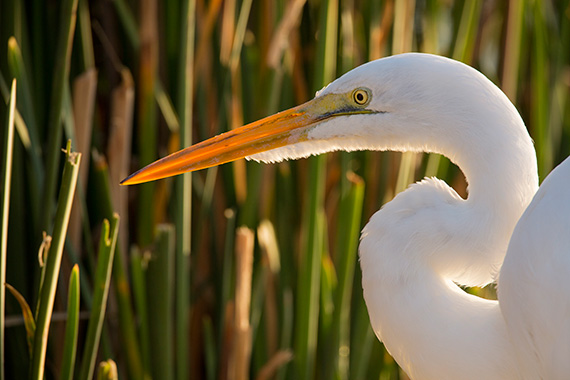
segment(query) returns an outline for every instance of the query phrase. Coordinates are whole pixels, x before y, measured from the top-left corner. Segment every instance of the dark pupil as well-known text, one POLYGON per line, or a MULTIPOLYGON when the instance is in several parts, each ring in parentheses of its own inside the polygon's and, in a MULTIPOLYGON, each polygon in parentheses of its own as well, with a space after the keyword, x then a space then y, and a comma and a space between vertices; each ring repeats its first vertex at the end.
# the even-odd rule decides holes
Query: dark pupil
POLYGON ((364 97, 362 93, 358 93, 356 94, 357 98, 357 101, 362 102, 364 98, 364 97))

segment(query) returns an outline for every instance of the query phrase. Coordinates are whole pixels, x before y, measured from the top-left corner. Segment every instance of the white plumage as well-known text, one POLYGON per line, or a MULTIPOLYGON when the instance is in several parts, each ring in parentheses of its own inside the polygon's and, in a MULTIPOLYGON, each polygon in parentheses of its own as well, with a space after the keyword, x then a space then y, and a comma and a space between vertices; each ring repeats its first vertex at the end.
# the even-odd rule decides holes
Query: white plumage
POLYGON ((552 171, 544 181, 530 205, 525 211, 518 223, 512 236, 499 279, 499 297, 501 309, 507 324, 523 379, 570 379, 570 294, 568 283, 570 276, 570 157, 552 171))
POLYGON ((570 162, 566 162, 547 179, 513 236, 509 255, 502 266, 513 229, 538 188, 535 150, 523 122, 514 106, 496 86, 476 70, 453 60, 425 54, 405 54, 368 63, 348 73, 322 90, 317 96, 346 92, 359 87, 372 89, 372 100, 367 108, 379 111, 373 114, 340 116, 313 126, 307 141, 260 153, 250 158, 271 162, 337 150, 387 150, 437 152, 448 157, 462 169, 468 182, 468 199, 461 199, 454 190, 438 179, 425 179, 398 195, 373 216, 363 231, 360 250, 364 295, 374 331, 394 358, 413 379, 553 379, 570 377, 570 292, 565 284, 570 276, 570 162), (455 285, 482 286, 494 280, 501 269, 498 301, 485 300, 465 293, 455 285))
POLYGON ((135 184, 217 165, 244 157, 266 162, 294 159, 337 150, 383 150, 435 152, 445 155, 461 168, 468 182, 468 198, 463 200, 449 185, 438 179, 426 179, 411 186, 377 212, 363 230, 360 251, 364 296, 375 333, 402 368, 414 379, 570 379, 570 291, 567 285, 570 274, 570 158, 554 170, 537 193, 538 185, 536 155, 531 139, 517 110, 500 90, 479 72, 457 61, 426 54, 404 54, 367 63, 346 74, 319 92, 312 101, 212 138, 161 159, 126 178, 122 184, 135 184), (494 281, 499 274, 498 301, 485 300, 466 293, 456 285, 481 286, 494 281))

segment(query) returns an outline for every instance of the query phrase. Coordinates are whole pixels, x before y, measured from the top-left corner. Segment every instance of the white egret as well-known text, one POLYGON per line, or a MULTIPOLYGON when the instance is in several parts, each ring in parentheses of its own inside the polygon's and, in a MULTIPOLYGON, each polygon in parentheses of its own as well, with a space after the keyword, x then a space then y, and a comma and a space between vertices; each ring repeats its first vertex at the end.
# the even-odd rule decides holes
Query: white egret
POLYGON ((547 179, 513 234, 514 227, 538 190, 538 182, 535 150, 521 117, 505 95, 482 74, 466 65, 446 58, 424 54, 403 54, 364 64, 341 77, 322 90, 309 102, 202 142, 153 163, 124 180, 122 184, 134 184, 216 165, 244 157, 265 162, 273 162, 339 150, 385 150, 433 152, 443 154, 460 167, 468 182, 468 196, 465 200, 440 179, 428 178, 411 186, 374 214, 362 233, 360 251, 364 296, 374 332, 402 368, 414 379, 552 379, 570 376, 570 296, 566 284, 570 270, 570 164, 568 160, 547 179), (497 301, 487 300, 465 293, 457 285, 480 286, 493 282, 500 270, 497 301))

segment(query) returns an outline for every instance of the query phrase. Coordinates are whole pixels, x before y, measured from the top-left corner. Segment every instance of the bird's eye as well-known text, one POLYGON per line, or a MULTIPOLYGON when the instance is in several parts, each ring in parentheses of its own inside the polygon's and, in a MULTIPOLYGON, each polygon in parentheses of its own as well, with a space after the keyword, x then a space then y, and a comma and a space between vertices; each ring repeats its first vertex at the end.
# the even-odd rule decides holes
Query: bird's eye
POLYGON ((353 99, 355 103, 362 106, 367 104, 369 101, 370 96, 369 95, 369 90, 361 88, 357 89, 353 92, 353 99))

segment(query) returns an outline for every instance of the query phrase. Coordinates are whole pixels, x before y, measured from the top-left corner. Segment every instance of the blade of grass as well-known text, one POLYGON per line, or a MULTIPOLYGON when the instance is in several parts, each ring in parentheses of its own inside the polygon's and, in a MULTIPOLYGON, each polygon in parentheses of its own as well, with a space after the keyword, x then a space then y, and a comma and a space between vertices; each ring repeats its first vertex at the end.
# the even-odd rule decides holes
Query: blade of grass
POLYGON ((370 7, 371 18, 370 25, 369 51, 368 58, 370 60, 380 59, 384 54, 389 35, 394 21, 394 0, 389 0, 385 2, 383 9, 381 7, 381 2, 371 2, 370 7))
MULTIPOLYGON (((95 256, 92 239, 90 222, 88 216, 81 221, 83 228, 83 236, 85 240, 86 253, 84 257, 84 261, 81 261, 79 253, 71 243, 71 241, 68 236, 65 247, 68 259, 72 265, 78 265, 80 273, 83 273, 87 275, 80 276, 80 291, 81 299, 87 309, 90 309, 92 304, 92 289, 89 277, 91 268, 95 267, 94 260, 95 256)), ((81 204, 79 205, 84 211, 87 210, 87 206, 85 202, 85 196, 83 193, 83 198, 81 204)), ((80 188, 80 183, 78 182, 76 190, 78 194, 84 190, 80 188)), ((72 207, 72 215, 73 213, 73 205, 72 207)))
POLYGON ((131 277, 133 288, 133 293, 135 309, 139 322, 139 331, 140 349, 143 361, 143 365, 146 373, 151 373, 151 363, 148 312, 145 275, 148 263, 147 258, 142 256, 138 248, 134 247, 131 252, 131 277))
POLYGON ((94 69, 95 65, 92 36, 92 31, 89 8, 88 0, 79 0, 78 7, 79 28, 81 48, 82 53, 81 55, 83 62, 83 67, 88 71, 94 69))
POLYGON ((222 20, 221 40, 220 51, 220 60, 222 64, 227 65, 231 56, 232 42, 234 38, 235 28, 236 0, 229 0, 223 2, 222 20))
MULTIPOLYGON (((184 380, 188 378, 189 374, 187 355, 188 355, 190 297, 189 290, 191 285, 190 274, 191 228, 192 194, 192 174, 186 174, 175 178, 176 194, 176 259, 175 287, 176 297, 175 301, 176 375, 177 380, 184 380)), ((195 0, 183 0, 182 5, 182 31, 180 41, 181 50, 178 76, 180 85, 178 89, 178 111, 180 122, 180 149, 192 145, 192 135, 194 71, 195 0)))
POLYGON ((230 360, 233 348, 232 340, 234 336, 233 332, 235 308, 234 307, 234 301, 230 300, 225 307, 223 314, 223 321, 224 319, 222 334, 223 345, 219 348, 221 352, 218 361, 218 375, 221 380, 227 380, 229 376, 230 360))
MULTIPOLYGON (((323 253, 324 219, 323 215, 325 182, 326 156, 317 156, 309 159, 309 167, 308 200, 302 224, 305 234, 299 272, 297 291, 296 324, 294 352, 297 378, 306 380, 314 378, 315 372, 319 311, 319 290, 321 271, 321 257, 323 253)), ((338 15, 338 0, 328 0, 322 3, 319 35, 315 73, 313 89, 317 90, 333 80, 336 74, 338 15)))
MULTIPOLYGON (((549 113, 551 131, 549 135, 553 149, 553 164, 563 160, 567 157, 565 150, 567 143, 570 139, 566 138, 570 124, 565 116, 569 114, 568 100, 570 99, 570 76, 567 67, 570 54, 564 47, 569 45, 570 39, 570 18, 566 15, 561 17, 559 38, 554 39, 554 50, 557 52, 551 60, 551 64, 553 76, 550 95, 551 99, 549 113)), ((569 9, 570 5, 570 1, 566 0, 564 5, 560 5, 565 9, 569 9)))
POLYGON ((43 197, 42 202, 43 208, 40 223, 40 228, 45 231, 49 230, 50 222, 52 214, 52 206, 55 193, 58 176, 59 157, 60 153, 59 148, 61 141, 63 128, 61 123, 64 100, 64 93, 67 87, 70 65, 72 43, 75 27, 77 4, 78 0, 64 0, 61 7, 60 28, 57 44, 56 57, 56 61, 54 69, 48 126, 49 135, 46 152, 46 181, 43 187, 43 197))
POLYGON ((297 289, 297 313, 296 324, 297 324, 295 345, 296 357, 300 378, 306 379, 313 378, 316 356, 318 324, 319 316, 319 301, 321 270, 321 259, 323 252, 323 216, 325 168, 326 162, 322 156, 313 158, 309 164, 308 178, 312 179, 309 184, 308 193, 308 204, 305 212, 303 225, 306 232, 303 245, 304 256, 299 269, 299 281, 297 289))
POLYGON ((11 294, 15 297, 19 304, 21 309, 25 327, 26 333, 26 340, 28 345, 29 353, 31 356, 33 345, 33 341, 36 327, 34 317, 28 304, 23 296, 13 287, 9 284, 5 283, 6 288, 10 291, 11 294))
POLYGON ((204 348, 205 376, 206 380, 214 380, 216 377, 216 367, 215 365, 216 361, 215 334, 214 334, 212 321, 209 317, 205 317, 202 323, 204 335, 204 348))
MULTIPOLYGON (((275 337, 275 331, 271 333, 270 328, 275 327, 275 324, 268 324, 275 315, 270 318, 271 311, 267 302, 270 298, 271 291, 268 287, 269 269, 264 264, 254 267, 251 284, 250 307, 250 328, 250 350, 249 361, 250 373, 255 373, 261 368, 262 364, 267 362, 272 354, 275 350, 275 345, 269 346, 271 336, 275 337), (261 319, 264 314, 268 317, 261 319), (263 339, 265 334, 266 339, 263 339)), ((272 343, 276 343, 275 338, 272 343)))
MULTIPOLYGON (((18 109, 15 109, 15 127, 22 144, 27 150, 31 149, 31 141, 27 126, 18 109)), ((0 91, 7 105, 9 104, 10 92, 3 76, 0 71, 0 91)))
POLYGON ((401 1, 396 1, 395 5, 393 33, 392 50, 393 55, 408 52, 412 49, 414 24, 414 16, 415 0, 405 0, 401 1))
MULTIPOLYGON (((282 92, 283 70, 277 66, 272 67, 268 70, 266 66, 267 62, 261 61, 259 66, 257 60, 246 59, 241 62, 245 88, 241 97, 261 99, 261 106, 254 107, 258 110, 253 112, 253 107, 247 105, 255 102, 243 102, 244 113, 250 110, 249 115, 263 116, 279 111, 279 102, 282 92), (262 71, 257 75, 247 76, 248 72, 262 71)), ((246 189, 247 193, 245 201, 242 206, 239 216, 240 225, 244 225, 253 228, 257 225, 259 216, 263 211, 263 206, 269 203, 264 199, 274 192, 270 188, 275 169, 271 166, 252 164, 247 164, 248 172, 246 189)), ((265 30, 259 33, 270 36, 273 30, 267 30, 268 26, 264 23, 265 30)), ((276 66, 281 60, 282 50, 276 53, 276 66)), ((253 299, 261 299, 264 297, 255 297, 256 287, 254 287, 253 299)), ((246 47, 244 55, 247 59, 249 49, 246 47)), ((238 30, 242 24, 238 21, 238 30)), ((296 15, 289 15, 290 18, 296 15)), ((275 41, 276 37, 271 38, 275 41)), ((255 327, 253 331, 255 336, 255 327)))
POLYGON ((107 305, 107 299, 111 281, 111 276, 119 225, 119 218, 118 214, 114 214, 110 225, 106 218, 103 222, 103 228, 99 244, 98 260, 96 272, 94 279, 94 287, 93 302, 84 346, 84 350, 79 374, 79 378, 87 380, 92 378, 94 372, 99 342, 107 305))
MULTIPOLYGON (((128 251, 129 239, 128 188, 119 185, 119 182, 127 175, 130 168, 132 136, 134 103, 135 97, 134 81, 130 71, 126 68, 122 68, 121 73, 121 82, 111 93, 111 112, 109 136, 107 148, 107 154, 109 166, 110 186, 112 203, 115 209, 122 218, 122 226, 119 232, 119 242, 120 250, 125 256, 128 251)), ((123 260, 128 263, 128 259, 124 256, 123 260)))
POLYGON ((433 54, 441 54, 441 42, 439 36, 440 32, 439 29, 441 22, 441 10, 444 6, 438 1, 428 1, 426 5, 424 16, 423 31, 421 51, 433 54))
MULTIPOLYGON (((290 351, 290 348, 294 345, 292 344, 294 325, 294 303, 293 292, 288 286, 283 291, 282 318, 280 342, 281 350, 285 350, 290 351)), ((276 375, 276 380, 283 380, 287 374, 287 366, 279 369, 276 375)))
MULTIPOLYGON (((14 144, 12 175, 9 225, 8 226, 8 242, 6 261, 6 281, 12 284, 25 294, 27 299, 34 300, 37 287, 37 277, 30 277, 30 271, 37 272, 30 237, 26 232, 30 226, 30 219, 24 211, 27 199, 21 195, 27 190, 23 176, 15 173, 23 173, 25 168, 21 159, 24 153, 21 145, 15 139, 14 144), (35 278, 36 282, 30 279, 35 278)), ((4 364, 7 378, 28 376, 29 360, 30 354, 26 342, 26 334, 23 330, 21 317, 11 317, 7 313, 5 328, 5 346, 4 351, 5 355, 4 364), (19 332, 15 338, 16 331, 10 328, 10 321, 14 321, 15 318, 18 322, 19 332)), ((18 310, 18 306, 7 296, 5 310, 9 312, 18 310)), ((6 108, 0 106, 1 121, 6 117, 6 108)), ((1 137, 6 129, 2 124, 0 135, 1 137)), ((0 146, 1 158, 5 153, 0 146)), ((1 195, 4 190, 0 190, 1 195)))
POLYGON ((2 183, 3 187, 2 196, 2 222, 0 252, 0 380, 4 380, 5 340, 5 293, 6 273, 8 230, 10 196, 13 152, 14 128, 14 122, 16 99, 16 79, 12 83, 5 132, 3 138, 3 147, 4 155, 2 158, 2 183))
POLYGON ((236 213, 231 209, 227 209, 224 213, 226 220, 226 230, 224 244, 223 255, 221 265, 221 278, 217 296, 217 308, 222 311, 217 314, 218 320, 213 321, 217 324, 219 334, 218 339, 218 346, 219 350, 217 355, 218 361, 216 367, 221 369, 222 365, 221 359, 225 357, 223 353, 227 351, 227 347, 224 347, 225 338, 224 334, 226 321, 224 319, 224 312, 227 306, 230 302, 235 288, 234 273, 234 258, 235 256, 233 251, 234 247, 235 237, 236 213))
MULTIPOLYGON (((196 49, 196 57, 195 76, 198 80, 202 72, 207 61, 205 58, 207 49, 211 46, 211 39, 217 17, 222 4, 227 2, 222 2, 222 0, 214 0, 209 2, 207 13, 203 20, 198 28, 200 32, 196 49)), ((194 81, 195 88, 199 81, 194 81)))
POLYGON ((425 174, 424 172, 425 177, 437 177, 438 173, 441 169, 441 160, 442 156, 441 155, 432 153, 433 154, 428 154, 428 159, 426 165, 425 174))
POLYGON ((138 50, 141 44, 139 36, 138 29, 135 18, 125 0, 113 0, 120 22, 124 29, 130 44, 134 50, 138 50))
MULTIPOLYGON (((141 39, 142 38, 137 31, 138 27, 134 16, 132 12, 124 1, 125 0, 113 0, 120 21, 127 35, 128 41, 135 52, 139 52, 142 46, 141 39)), ((155 77, 154 96, 156 103, 157 103, 167 125, 171 132, 177 132, 179 128, 179 121, 170 97, 160 79, 155 77)), ((143 50, 149 50, 146 46, 143 50)), ((144 22, 148 21, 146 18, 144 22)))
MULTIPOLYGON (((155 94, 158 65, 158 49, 157 0, 143 0, 141 4, 141 10, 140 39, 141 43, 140 56, 138 96, 138 110, 139 128, 137 132, 140 163, 141 167, 149 164, 156 159, 157 121, 155 94)), ((139 194, 138 201, 138 221, 137 225, 138 241, 141 247, 145 247, 152 243, 154 220, 154 203, 155 183, 146 183, 138 187, 139 194)))
POLYGON ((401 158, 399 170, 395 188, 395 194, 396 194, 404 190, 414 181, 416 164, 418 156, 418 154, 413 152, 405 152, 401 154, 401 158))
MULTIPOLYGON (((359 295, 355 297, 355 301, 352 305, 353 313, 353 318, 351 334, 350 368, 350 379, 362 379, 367 378, 367 372, 370 366, 370 360, 374 343, 376 338, 372 330, 367 309, 363 299, 361 290, 359 289, 359 295)), ((375 363, 383 360, 380 357, 372 359, 375 363)), ((358 281, 354 282, 361 285, 360 275, 358 275, 358 281)))
MULTIPOLYGON (((321 261, 320 305, 319 322, 318 330, 319 329, 318 343, 319 347, 317 362, 320 364, 317 368, 318 373, 323 374, 323 378, 327 378, 331 377, 331 373, 334 373, 336 363, 332 362, 333 356, 331 340, 334 334, 332 331, 332 324, 335 307, 334 296, 337 290, 338 280, 335 266, 327 248, 322 256, 321 261)), ((322 221, 323 225, 325 225, 325 221, 322 221)), ((326 238, 325 242, 328 242, 328 238, 326 238)))
MULTIPOLYGON (((241 54, 245 35, 247 28, 247 23, 250 16, 252 0, 244 0, 241 5, 237 22, 235 26, 235 30, 227 28, 227 39, 229 42, 232 35, 230 55, 226 57, 225 49, 221 51, 221 61, 228 64, 230 76, 230 100, 228 109, 230 122, 230 128, 233 129, 243 125, 244 119, 245 105, 242 100, 243 96, 241 64, 241 54)), ((243 204, 247 201, 247 197, 251 195, 252 191, 249 187, 246 165, 242 159, 232 163, 236 196, 239 204, 243 204)), ((243 206, 244 213, 239 217, 240 225, 245 225, 252 226, 245 220, 245 214, 251 216, 251 207, 243 206)), ((250 177, 253 182, 259 183, 260 167, 254 167, 250 171, 250 177)), ((224 9, 224 16, 229 18, 234 11, 229 9, 235 7, 236 0, 228 1, 230 5, 224 9)), ((233 29, 233 21, 229 22, 233 29)))
POLYGON ((41 189, 44 179, 44 166, 41 160, 42 149, 38 133, 38 127, 36 119, 36 112, 33 104, 32 91, 30 87, 28 76, 20 48, 15 38, 11 37, 8 41, 8 62, 13 76, 17 81, 19 89, 18 104, 18 108, 22 110, 23 123, 26 128, 18 128, 26 134, 29 139, 29 146, 26 148, 30 158, 31 168, 27 177, 30 184, 28 188, 30 192, 30 199, 32 214, 32 226, 35 231, 38 227, 39 219, 38 211, 40 208, 41 189))
POLYGON ((309 176, 312 180, 309 185, 308 194, 308 204, 304 217, 303 228, 306 232, 304 247, 304 256, 300 264, 297 291, 296 321, 295 336, 295 362, 297 369, 296 378, 305 379, 312 379, 314 376, 317 342, 319 307, 319 299, 321 268, 321 257, 323 253, 323 221, 324 183, 325 161, 321 157, 312 158, 309 170, 309 176))
POLYGON ((531 110, 532 130, 537 152, 539 177, 542 181, 552 168, 553 162, 553 151, 550 136, 549 119, 548 115, 550 98, 548 94, 550 74, 548 68, 547 45, 548 47, 547 34, 544 15, 544 6, 543 2, 534 0, 531 6, 533 17, 533 31, 531 61, 531 86, 533 99, 531 110))
POLYGON ((335 307, 331 330, 333 335, 331 347, 333 355, 332 363, 334 363, 335 379, 349 379, 350 316, 355 267, 358 260, 357 254, 364 194, 364 183, 362 179, 350 171, 347 175, 350 185, 348 192, 342 196, 339 208, 339 221, 337 233, 338 260, 336 267, 338 271, 338 284, 335 299, 335 307))
POLYGON ((357 53, 354 27, 355 9, 354 1, 352 0, 342 2, 341 19, 340 43, 342 47, 340 54, 341 58, 340 63, 340 68, 343 73, 348 71, 354 67, 357 53))
POLYGON ((174 375, 173 335, 174 329, 172 316, 174 297, 173 281, 174 269, 174 225, 162 224, 156 227, 156 249, 152 258, 149 262, 146 277, 149 330, 151 353, 151 366, 153 378, 158 379, 173 379, 174 375))
POLYGON ((235 70, 239 62, 244 40, 245 35, 247 30, 247 26, 251 11, 252 0, 244 0, 241 5, 238 19, 234 33, 233 41, 231 47, 231 54, 229 58, 229 65, 231 70, 235 70))
MULTIPOLYGON (((41 155, 41 151, 40 140, 38 134, 38 127, 35 108, 33 103, 32 90, 30 86, 29 77, 19 44, 15 37, 11 37, 8 41, 8 52, 7 56, 11 74, 17 80, 19 91, 18 104, 18 108, 22 111, 24 119, 28 128, 31 146, 31 156, 32 160, 38 160, 41 155)), ((43 176, 43 169, 36 173, 42 180, 43 176)), ((40 164, 37 168, 43 168, 40 164)), ((33 161, 34 164, 38 163, 33 161)))
POLYGON ((36 323, 36 330, 34 340, 34 345, 31 363, 31 378, 37 380, 42 380, 43 378, 48 336, 60 267, 62 255, 70 213, 72 203, 76 185, 81 157, 81 153, 71 152, 71 141, 68 141, 66 151, 66 159, 63 172, 62 181, 54 223, 54 227, 52 237, 52 242, 47 257, 44 282, 41 290, 36 323))
POLYGON ((520 56, 524 15, 525 6, 526 0, 510 0, 508 3, 508 15, 506 36, 504 45, 505 49, 504 56, 501 88, 512 102, 516 102, 518 79, 520 64, 520 56))
MULTIPOLYGON (((72 96, 73 104, 73 111, 76 141, 75 140, 76 149, 81 152, 88 152, 91 146, 92 124, 94 111, 97 86, 97 70, 93 68, 84 72, 73 81, 73 92, 72 96)), ((85 168, 80 169, 80 179, 85 185, 87 182, 88 164, 90 160, 84 159, 85 168)))
MULTIPOLYGON (((136 22, 135 17, 124 0, 113 0, 118 16, 127 36, 127 39, 132 49, 137 53, 149 53, 148 38, 150 34, 141 35, 142 29, 137 31, 138 26, 136 22), (144 37, 146 43, 140 43, 144 37)), ((156 77, 154 84, 154 97, 169 130, 173 133, 178 132, 179 126, 179 121, 172 102, 171 97, 165 88, 159 77, 156 77)), ((150 24, 147 22, 152 21, 147 18, 148 14, 156 13, 151 10, 148 13, 145 9, 144 14, 145 33, 151 31, 152 27, 149 29, 150 24)), ((155 49, 152 46, 150 50, 155 49)), ((146 57, 144 60, 147 61, 146 57)))
POLYGON ((71 272, 69 284, 67 310, 67 319, 65 336, 64 341, 64 350, 62 364, 61 380, 72 380, 75 367, 75 363, 79 321, 80 299, 80 292, 79 269, 77 263, 73 268, 71 272))
MULTIPOLYGON (((48 57, 53 54, 55 47, 55 28, 50 28, 56 23, 50 23, 50 17, 46 17, 46 9, 41 5, 45 4, 41 1, 33 1, 27 10, 29 19, 29 44, 30 48, 24 51, 28 50, 31 54, 31 58, 28 62, 29 71, 37 113, 39 123, 38 128, 38 132, 40 136, 45 136, 46 128, 46 123, 41 123, 47 116, 47 110, 50 106, 48 96, 51 79, 51 74, 50 70, 53 70, 53 59, 48 57)), ((51 10, 51 19, 56 17, 58 11, 51 10)), ((18 37, 16 33, 16 38, 23 43, 18 37)))
POLYGON ((280 67, 282 57, 289 46, 289 38, 294 28, 299 22, 303 8, 307 0, 295 0, 287 2, 285 13, 278 25, 270 43, 267 55, 267 62, 268 66, 277 69, 280 67))
MULTIPOLYGON (((63 107, 61 115, 62 115, 64 137, 68 140, 72 140, 72 149, 76 150, 77 143, 75 121, 74 113, 73 111, 72 94, 71 85, 66 85, 64 90, 63 107)), ((80 169, 79 182, 81 178, 81 171, 80 169)))
POLYGON ((335 79, 336 75, 337 44, 338 40, 337 34, 338 30, 338 18, 339 6, 337 0, 328 0, 323 3, 320 18, 320 33, 323 37, 318 40, 316 66, 313 87, 315 92, 335 79))
POLYGON ((263 220, 259 225, 257 229, 257 236, 262 255, 261 261, 264 272, 263 290, 265 299, 264 306, 266 344, 267 348, 266 350, 268 355, 274 355, 278 350, 278 339, 279 325, 276 288, 280 269, 280 255, 273 226, 269 220, 263 220))
MULTIPOLYGON (((80 152, 88 152, 91 146, 92 126, 93 115, 97 83, 97 71, 94 69, 90 69, 79 76, 73 81, 73 111, 75 131, 75 149, 80 152)), ((70 240, 76 249, 80 249, 83 229, 83 216, 84 191, 87 187, 87 177, 89 166, 89 155, 86 155, 83 160, 84 161, 79 173, 78 196, 75 198, 71 216, 70 229, 68 233, 70 240)))
MULTIPOLYGON (((120 250, 120 244, 115 247, 117 251, 113 257, 113 269, 114 273, 113 278, 119 313, 118 313, 120 337, 123 350, 125 354, 129 376, 136 379, 140 379, 149 375, 144 372, 140 354, 140 348, 137 337, 135 327, 136 326, 131 304, 132 299, 130 285, 126 274, 125 265, 120 250)), ((105 218, 112 219, 114 214, 110 191, 108 167, 103 156, 94 151, 92 159, 93 171, 92 185, 99 197, 97 201, 102 213, 105 218)))
MULTIPOLYGON (((397 1, 395 5, 392 50, 392 54, 398 54, 408 52, 412 49, 413 39, 415 0, 407 0, 403 1, 397 1)), ((404 190, 408 185, 414 181, 416 164, 418 158, 418 154, 411 152, 404 152, 401 157, 398 175, 395 188, 395 194, 404 190)))
POLYGON ((459 24, 459 28, 452 56, 455 59, 470 64, 473 59, 474 50, 478 29, 479 21, 481 16, 482 4, 482 0, 472 0, 474 1, 465 2, 463 8, 459 24))
MULTIPOLYGON (((276 233, 276 239, 279 245, 280 252, 284 253, 280 258, 280 264, 281 268, 280 275, 280 287, 283 288, 282 293, 285 293, 285 288, 290 291, 294 286, 296 279, 297 281, 295 262, 293 254, 287 254, 295 251, 296 247, 294 243, 294 239, 291 239, 298 226, 297 210, 290 206, 298 202, 295 192, 295 185, 290 163, 283 163, 278 165, 276 178, 275 199, 281 200, 275 204, 275 209, 276 219, 275 223, 276 233)), ((288 344, 287 346, 281 348, 289 348, 288 344)))
MULTIPOLYGON (((179 54, 182 47, 180 44, 180 32, 185 30, 182 25, 184 17, 182 8, 184 7, 183 1, 176 1, 164 2, 162 6, 163 15, 159 20, 169 20, 163 24, 161 39, 164 43, 164 48, 165 54, 162 60, 167 72, 175 73, 179 66, 179 54)), ((178 83, 173 81, 177 76, 172 76, 167 84, 170 84, 169 89, 176 89, 178 83)))
POLYGON ((236 232, 236 242, 235 246, 236 262, 235 309, 233 335, 234 333, 233 346, 228 367, 228 380, 247 380, 249 377, 249 368, 251 348, 251 337, 250 314, 253 262, 254 235, 253 231, 244 227, 240 227, 236 232))
POLYGON ((157 77, 156 83, 156 87, 154 92, 154 96, 165 122, 171 133, 175 133, 179 132, 180 126, 180 122, 176 113, 170 96, 163 87, 162 83, 157 77))

